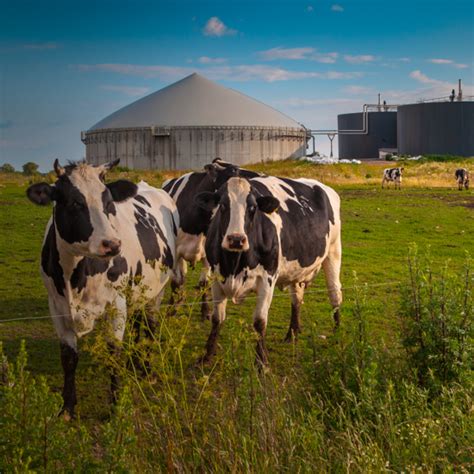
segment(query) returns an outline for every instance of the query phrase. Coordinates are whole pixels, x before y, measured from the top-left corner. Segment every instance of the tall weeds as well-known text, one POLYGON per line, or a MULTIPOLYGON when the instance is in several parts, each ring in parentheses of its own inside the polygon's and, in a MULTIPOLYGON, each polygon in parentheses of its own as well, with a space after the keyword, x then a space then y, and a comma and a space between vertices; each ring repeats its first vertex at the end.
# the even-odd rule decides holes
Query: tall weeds
POLYGON ((355 280, 356 290, 345 306, 344 324, 332 337, 321 338, 316 323, 309 329, 310 349, 300 361, 289 361, 283 374, 276 372, 260 373, 255 365, 255 336, 242 319, 212 366, 203 368, 194 364, 198 355, 188 348, 195 315, 191 311, 171 317, 156 313, 156 331, 143 319, 141 328, 128 328, 120 356, 112 357, 107 350, 107 336, 99 336, 87 347, 97 361, 120 372, 122 384, 121 394, 107 421, 86 422, 79 418, 68 423, 58 416, 61 405, 60 395, 51 392, 44 378, 32 376, 26 369, 26 351, 23 345, 16 363, 12 364, 0 355, 0 472, 98 471, 111 472, 396 472, 468 472, 473 469, 472 384, 469 374, 472 351, 472 262, 466 257, 465 268, 451 272, 447 266, 436 272, 430 260, 423 260, 413 253, 410 258, 407 288, 402 290, 399 343, 388 347, 371 337, 367 313, 367 288, 355 280), (145 338, 136 341, 137 331, 145 338))

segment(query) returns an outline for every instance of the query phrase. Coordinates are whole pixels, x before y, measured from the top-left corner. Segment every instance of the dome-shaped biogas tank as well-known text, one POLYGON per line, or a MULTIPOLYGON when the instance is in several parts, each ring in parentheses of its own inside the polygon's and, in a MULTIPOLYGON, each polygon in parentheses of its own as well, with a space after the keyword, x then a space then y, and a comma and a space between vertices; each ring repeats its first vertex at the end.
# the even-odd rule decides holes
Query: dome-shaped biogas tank
POLYGON ((338 116, 338 131, 339 159, 379 158, 379 149, 392 148, 397 148, 397 112, 373 111, 375 112, 367 112, 367 122, 366 133, 363 132, 364 126, 364 112, 343 114, 338 116))
POLYGON ((398 154, 408 154, 414 156, 424 154, 445 154, 465 156, 474 156, 474 101, 468 102, 441 102, 423 103, 403 105, 398 107, 397 127, 398 141, 398 154))

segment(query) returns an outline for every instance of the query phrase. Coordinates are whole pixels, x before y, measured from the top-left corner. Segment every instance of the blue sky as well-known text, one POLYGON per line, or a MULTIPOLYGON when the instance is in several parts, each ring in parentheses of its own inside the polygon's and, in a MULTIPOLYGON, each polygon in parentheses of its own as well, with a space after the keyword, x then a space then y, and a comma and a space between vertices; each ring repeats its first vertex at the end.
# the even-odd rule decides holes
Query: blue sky
MULTIPOLYGON (((459 77, 463 79, 465 95, 474 95, 474 2, 465 0, 331 1, 128 1, 90 0, 76 1, 2 1, 0 27, 0 163, 8 162, 19 168, 27 161, 36 161, 43 170, 50 169, 53 159, 81 159, 85 152, 79 133, 114 111, 195 71, 227 87, 231 87, 273 106, 310 128, 336 128, 337 114, 360 110, 363 103, 376 101, 378 92, 390 103, 403 103, 448 95, 459 77)), ((320 138, 318 147, 323 153, 328 151, 328 139, 320 138)))

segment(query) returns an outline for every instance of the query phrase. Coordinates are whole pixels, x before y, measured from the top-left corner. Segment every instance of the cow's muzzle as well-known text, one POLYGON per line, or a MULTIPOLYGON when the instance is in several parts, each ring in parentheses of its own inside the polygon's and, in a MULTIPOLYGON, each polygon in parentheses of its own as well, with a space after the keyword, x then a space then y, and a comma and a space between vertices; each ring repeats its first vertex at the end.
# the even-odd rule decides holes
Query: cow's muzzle
POLYGON ((102 240, 101 245, 102 256, 111 257, 115 256, 119 254, 121 249, 121 241, 118 239, 113 239, 109 240, 102 240))
POLYGON ((231 234, 226 236, 224 246, 227 250, 236 251, 241 251, 248 250, 248 246, 247 237, 242 234, 231 234))

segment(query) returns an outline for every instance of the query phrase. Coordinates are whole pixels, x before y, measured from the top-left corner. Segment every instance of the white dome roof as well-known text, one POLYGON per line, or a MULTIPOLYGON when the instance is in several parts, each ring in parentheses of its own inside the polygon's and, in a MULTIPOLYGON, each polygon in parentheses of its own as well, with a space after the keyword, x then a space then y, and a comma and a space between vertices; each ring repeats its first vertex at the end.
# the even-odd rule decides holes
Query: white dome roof
POLYGON ((134 102, 110 115, 94 125, 90 130, 117 128, 146 127, 155 125, 160 126, 261 126, 303 128, 300 124, 273 108, 234 90, 226 88, 195 73, 175 83, 134 102))

